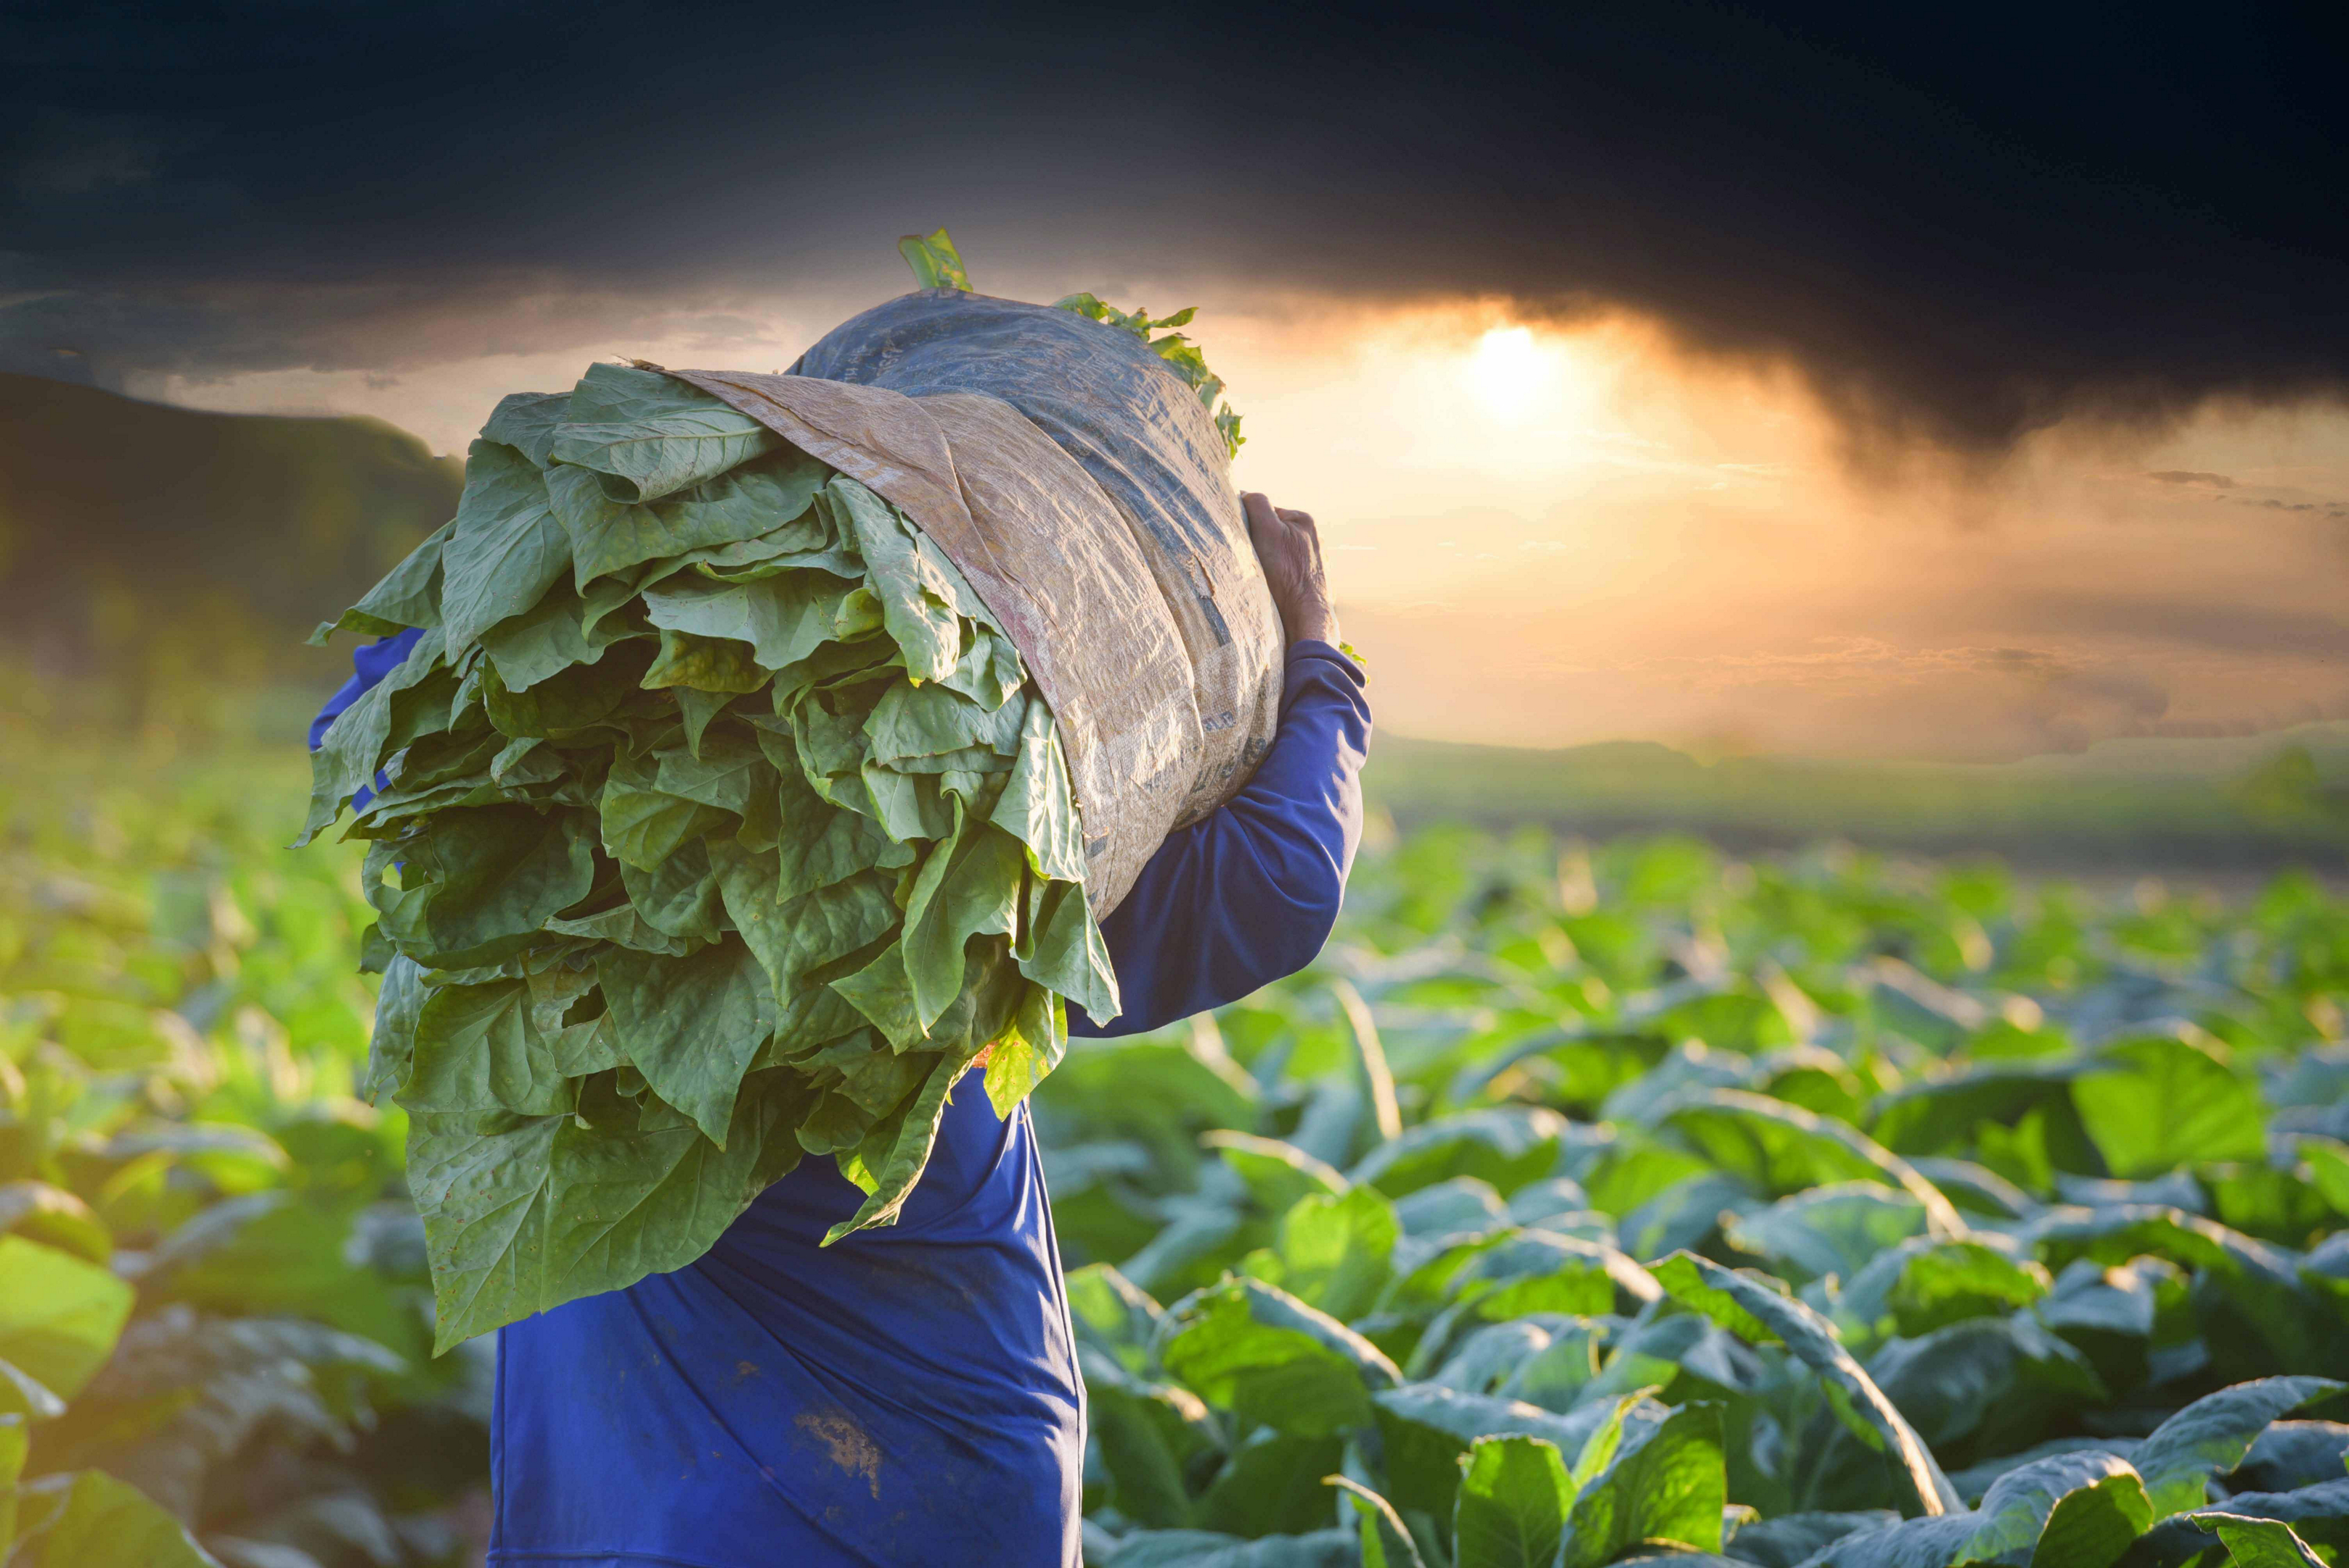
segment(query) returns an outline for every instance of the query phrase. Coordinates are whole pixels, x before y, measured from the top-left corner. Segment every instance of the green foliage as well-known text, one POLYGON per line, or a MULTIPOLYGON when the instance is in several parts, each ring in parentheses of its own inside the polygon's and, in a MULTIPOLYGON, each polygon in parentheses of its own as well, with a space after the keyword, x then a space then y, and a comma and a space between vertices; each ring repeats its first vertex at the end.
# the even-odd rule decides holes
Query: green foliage
POLYGON ((1546 1568, 1558 1557, 1576 1488, 1555 1445, 1536 1438, 1497 1437, 1479 1438, 1472 1445, 1456 1506, 1453 1532, 1459 1563, 1467 1568, 1546 1568))
POLYGON ((292 767, 126 745, 103 755, 34 747, 0 749, 0 1555, 36 1567, 428 1568, 462 1549, 451 1510, 486 1463, 487 1365, 470 1355, 433 1364, 423 1236, 400 1178, 401 1113, 371 1109, 349 1092, 367 1051, 371 995, 352 966, 367 916, 353 855, 280 847, 300 786, 292 767), (323 1509, 343 1521, 340 1548, 308 1525, 323 1509))
MULTIPOLYGON (((1318 968, 1208 1020, 1129 1040, 1079 1042, 1035 1093, 1091 1417, 1087 1540, 1094 1562, 1231 1568, 1628 1563, 1924 1568, 2324 1562, 2349 1548, 2349 1046, 2333 1036, 2349 985, 2349 909, 2294 881, 2236 912, 2198 912, 2189 953, 2143 898, 2108 909, 2058 888, 1819 854, 1744 866, 1677 841, 1574 847, 1433 832, 1364 857, 1339 941, 1318 968), (2235 1111, 2138 1127, 2112 1107, 2174 1082, 2235 1111), (2059 984, 2041 960, 2059 931, 2072 967, 2059 984)), ((566 1015, 585 992, 542 969, 469 978, 431 1008, 412 962, 387 968, 375 1070, 419 1103, 359 1104, 372 999, 351 968, 370 910, 345 851, 280 852, 265 837, 299 794, 283 774, 11 754, 0 898, 0 1244, 39 1268, 0 1271, 0 1336, 60 1386, 17 1366, 0 1442, 20 1561, 284 1563, 427 1564, 457 1549, 443 1509, 485 1462, 478 1447, 452 1467, 419 1432, 481 1433, 476 1362, 429 1358, 431 1298, 400 1156, 441 1099, 497 1098, 514 1126, 477 1173, 538 1187, 539 1224, 571 1210, 555 1143, 585 1129, 537 1097, 547 1068, 618 1076, 616 1023, 566 1015), (354 1497, 371 1511, 336 1546, 308 1522, 354 1497)), ((636 780, 683 832, 736 795, 727 704, 636 780)), ((631 1007, 722 1007, 751 939, 676 938, 640 915, 563 918, 623 955, 706 958, 716 978, 684 998, 631 992, 631 1007)), ((768 1106, 754 1066, 730 1106, 723 1151, 688 1112, 636 1134, 652 1158, 737 1158, 735 1124, 768 1106)), ((714 1123, 716 1075, 655 1060, 673 1093, 714 1123)), ((710 909, 642 882, 651 911, 679 927, 710 909)), ((526 846, 550 886, 571 875, 564 839, 526 846)), ((667 1189, 684 1202, 725 1175, 679 1162, 667 1189)), ((419 1192, 456 1175, 437 1153, 407 1171, 419 1192)), ((410 928, 477 940, 452 909, 410 928)))
POLYGON ((1247 1536, 1232 1494, 1281 1480, 1243 1459, 1271 1441, 1342 1443, 1339 1506, 1259 1538, 1304 1545, 1345 1529, 1361 1562, 1481 1564, 1748 1563, 1760 1568, 2036 1568, 2333 1560, 2349 1542, 2349 1047, 2334 1037, 2349 987, 2349 908, 2293 879, 2237 912, 2138 897, 2111 909, 1983 867, 1910 869, 1830 852, 1742 866, 1687 841, 1621 841, 1596 850, 1434 828, 1364 859, 1337 941, 1317 968, 1205 1022, 1126 1041, 1082 1041, 1038 1096, 1061 1242, 1123 1363, 1088 1356, 1097 1409, 1142 1384, 1164 1429, 1203 1436, 1142 1453, 1102 1433, 1090 1520, 1123 1560, 1187 1540, 1215 1496, 1219 1530, 1247 1536), (1096 1089, 1130 1072, 1166 1086, 1144 1110, 1096 1089), (1177 1327, 1159 1330, 1149 1293, 1185 1293, 1177 1327))
MULTIPOLYGON (((1088 291, 1063 297, 1055 306, 1133 334, 1166 362, 1169 369, 1193 389, 1224 443, 1226 457, 1235 456, 1247 439, 1241 434, 1242 417, 1221 398, 1226 385, 1208 369, 1201 350, 1179 331, 1154 337, 1151 335, 1163 329, 1185 326, 1195 318, 1196 307, 1186 307, 1162 317, 1153 318, 1143 307, 1127 312, 1109 305, 1088 291)), ((916 275, 921 275, 921 264, 916 263, 916 275)))
MULTIPOLYGON (((710 395, 649 369, 598 365, 568 394, 507 398, 473 445, 459 509, 431 566, 413 556, 338 624, 378 631, 410 624, 427 632, 400 666, 333 723, 316 757, 309 834, 371 789, 348 832, 373 843, 362 874, 388 981, 365 1085, 409 1112, 408 1168, 426 1228, 440 1346, 692 1261, 802 1154, 829 1155, 870 1197, 832 1236, 893 1222, 926 1163, 951 1086, 988 1052, 988 1094, 1007 1113, 1060 1059, 1063 994, 1112 1017, 1115 985, 1084 894, 1081 837, 1057 733, 1013 647, 949 561, 890 505, 710 395)), ((919 254, 951 263, 943 234, 919 254)))
POLYGON ((899 238, 899 248, 913 271, 918 286, 924 288, 949 288, 970 292, 971 284, 960 255, 944 227, 928 235, 908 234, 899 238))

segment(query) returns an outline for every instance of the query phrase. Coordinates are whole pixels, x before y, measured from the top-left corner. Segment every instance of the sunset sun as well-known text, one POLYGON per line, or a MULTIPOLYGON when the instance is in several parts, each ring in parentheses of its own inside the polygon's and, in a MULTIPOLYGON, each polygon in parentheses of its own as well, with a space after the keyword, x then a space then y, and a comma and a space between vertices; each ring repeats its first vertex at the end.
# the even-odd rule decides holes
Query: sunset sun
POLYGON ((1467 360, 1466 376, 1471 388, 1490 414, 1502 420, 1521 421, 1537 414, 1559 391, 1564 371, 1563 355, 1537 340, 1532 329, 1522 326, 1491 327, 1481 336, 1467 360))

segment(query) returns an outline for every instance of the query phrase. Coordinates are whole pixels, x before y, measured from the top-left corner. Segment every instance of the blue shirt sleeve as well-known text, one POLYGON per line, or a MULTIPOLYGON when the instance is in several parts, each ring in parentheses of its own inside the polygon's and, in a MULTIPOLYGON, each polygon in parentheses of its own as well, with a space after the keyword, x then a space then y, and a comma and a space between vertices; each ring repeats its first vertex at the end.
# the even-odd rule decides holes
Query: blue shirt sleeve
POLYGON ((1361 773, 1371 724, 1361 668, 1326 642, 1304 641, 1288 649, 1280 722, 1274 742, 1247 785, 1221 809, 1166 839, 1102 929, 1125 1011, 1108 1024, 1096 1024, 1073 1004, 1067 1010, 1071 1035, 1098 1037, 1138 1033, 1230 1002, 1313 961, 1334 924, 1362 829, 1361 773))
MULTIPOLYGON (((316 752, 336 719, 406 659, 422 634, 420 629, 411 628, 371 644, 361 645, 353 653, 355 674, 333 694, 311 723, 307 736, 309 750, 316 752)), ((363 810, 376 793, 371 789, 362 789, 354 795, 352 810, 363 810)), ((384 782, 378 774, 378 787, 384 782)))

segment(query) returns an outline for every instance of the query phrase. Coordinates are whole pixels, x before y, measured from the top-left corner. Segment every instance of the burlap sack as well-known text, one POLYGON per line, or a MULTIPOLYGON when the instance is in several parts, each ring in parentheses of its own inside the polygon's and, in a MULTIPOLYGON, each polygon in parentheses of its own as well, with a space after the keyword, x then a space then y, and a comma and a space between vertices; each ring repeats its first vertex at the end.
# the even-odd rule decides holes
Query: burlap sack
POLYGON ((1131 334, 1062 311, 946 290, 928 290, 891 302, 835 328, 788 374, 670 371, 718 397, 899 506, 954 560, 1021 650, 1061 728, 1086 833, 1089 898, 1099 917, 1111 912, 1168 833, 1201 819, 1240 789, 1274 737, 1282 680, 1282 629, 1246 531, 1220 438, 1193 391, 1131 334))

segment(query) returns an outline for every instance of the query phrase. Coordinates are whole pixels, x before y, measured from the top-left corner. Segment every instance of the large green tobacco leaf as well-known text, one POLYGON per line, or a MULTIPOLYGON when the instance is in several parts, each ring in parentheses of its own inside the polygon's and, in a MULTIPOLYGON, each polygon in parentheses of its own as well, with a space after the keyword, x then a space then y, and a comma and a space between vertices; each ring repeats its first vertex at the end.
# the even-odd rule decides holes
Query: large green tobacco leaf
POLYGON ((2134 1469, 2107 1453, 2075 1453, 2051 1457, 2019 1468, 1994 1483, 1978 1510, 1920 1519, 1844 1535, 1807 1561, 1807 1568, 1946 1568, 1964 1564, 2012 1564, 2015 1568, 2112 1568, 2151 1521, 2154 1514, 2134 1469))
MULTIPOLYGON (((403 1352, 422 1350, 412 1312, 382 1275, 351 1255, 354 1227, 349 1212, 300 1200, 281 1189, 217 1203, 174 1233, 141 1281, 150 1297, 166 1296, 216 1312, 300 1314, 403 1352)), ((397 1362, 390 1351, 378 1353, 397 1362)))
POLYGON ((1139 1375, 1150 1365, 1150 1348, 1164 1312, 1155 1302, 1116 1270, 1105 1264, 1090 1264, 1070 1272, 1066 1277, 1066 1294, 1080 1345, 1088 1345, 1127 1372, 1139 1375))
POLYGON ((142 1318, 100 1380, 86 1392, 67 1421, 44 1436, 44 1462, 67 1467, 97 1461, 174 1516, 222 1521, 219 1501, 206 1508, 207 1473, 222 1471, 255 1443, 322 1444, 347 1449, 358 1434, 347 1396, 361 1381, 395 1401, 418 1385, 399 1386, 408 1363, 373 1341, 297 1319, 202 1314, 168 1308, 142 1318))
POLYGON ((925 1036, 964 989, 967 955, 975 936, 1012 934, 1019 916, 1024 858, 1019 841, 984 823, 966 823, 956 837, 933 846, 906 890, 900 950, 907 982, 904 989, 925 1036))
POLYGON ((943 680, 954 671, 962 653, 954 605, 974 603, 974 596, 942 554, 863 484, 836 478, 818 496, 854 539, 868 569, 870 588, 880 600, 888 633, 904 655, 907 674, 919 680, 943 680))
POLYGON ((658 1097, 690 1118, 709 1140, 724 1148, 742 1078, 774 1031, 779 1016, 766 976, 750 948, 738 939, 714 942, 683 960, 614 950, 597 961, 597 977, 609 1007, 618 1046, 658 1097))
POLYGON ((380 846, 370 860, 369 898, 378 910, 383 933, 411 957, 444 967, 475 961, 481 949, 525 940, 562 910, 584 898, 595 883, 595 819, 574 811, 542 813, 527 806, 489 806, 441 813, 396 844, 380 846), (403 857, 396 868, 400 886, 392 888, 382 876, 394 854, 403 857))
POLYGON ((1916 1336, 1973 1317, 2002 1314, 2038 1302, 2049 1293, 2051 1282, 2044 1267, 1992 1242, 1995 1237, 1951 1242, 1919 1236, 1880 1252, 1862 1264, 1840 1289, 1833 1315, 1847 1340, 1871 1345, 1896 1334, 1916 1336))
POLYGON ((1930 1516, 1957 1510, 1961 1501, 1928 1448, 1889 1398, 1837 1340, 1832 1326, 1811 1309, 1741 1274, 1682 1251, 1657 1265, 1653 1275, 1669 1293, 1752 1344, 1781 1344, 1817 1372, 1836 1416, 1865 1446, 1886 1455, 1912 1494, 1917 1511, 1930 1516))
POLYGON ((2216 1329, 2205 1340, 2214 1362, 2236 1377, 2257 1376, 2282 1367, 2328 1366, 2322 1348, 2331 1335, 2288 1254, 2198 1215, 2143 1204, 2122 1204, 2094 1210, 2052 1208, 2022 1229, 2021 1234, 2052 1268, 2085 1258, 2112 1266, 2146 1254, 2195 1272, 2202 1282, 2197 1313, 2216 1329))
POLYGON ((1721 1549, 1725 1483, 1719 1411, 1708 1404, 1651 1413, 1636 1401, 1616 1412, 1621 1433, 1601 1466, 1591 1467, 1597 1437, 1576 1463, 1578 1489, 1568 1521, 1563 1568, 1596 1568, 1614 1561, 1634 1543, 1671 1543, 1705 1552, 1721 1549))
MULTIPOLYGON (((651 659, 650 643, 641 639, 587 663, 572 663, 546 674, 523 691, 509 687, 493 654, 475 670, 480 677, 481 715, 503 735, 520 738, 553 738, 572 743, 606 728, 626 732, 633 741, 646 739, 644 719, 627 709, 651 659)), ((527 617, 513 624, 526 629, 527 617)))
POLYGON ((2349 1426, 2336 1421, 2286 1419, 2273 1422, 2261 1432, 2227 1482, 2232 1489, 2266 1490, 2285 1490, 2327 1481, 2342 1475, 2349 1454, 2349 1426))
POLYGON ((696 634, 662 629, 658 637, 658 655, 640 682, 645 688, 729 697, 757 691, 766 684, 767 673, 761 669, 750 646, 730 640, 704 638, 696 634))
POLYGON ((2325 1563, 2291 1526, 2280 1521, 2245 1518, 2216 1508, 2193 1516, 2196 1522, 2214 1532, 2227 1548, 2230 1561, 2240 1568, 2324 1568, 2325 1563))
MULTIPOLYGON (((642 921, 668 937, 681 940, 689 951, 718 940, 723 933, 722 888, 706 840, 690 841, 656 868, 648 870, 621 862, 620 878, 629 904, 642 921)), ((652 944, 624 944, 637 951, 657 951, 652 944)))
POLYGON ((702 396, 664 395, 678 384, 657 374, 641 383, 626 420, 596 420, 594 415, 622 410, 588 406, 595 389, 585 386, 574 395, 567 420, 555 430, 546 452, 549 465, 573 465, 595 472, 610 498, 628 504, 653 501, 718 476, 782 445, 781 439, 748 415, 702 396))
POLYGON ((1092 1019, 1114 1019, 1123 1007, 1104 939, 1081 890, 1071 883, 1030 879, 1030 896, 1022 915, 1023 928, 1014 950, 1020 971, 1032 981, 1083 1006, 1092 1019))
POLYGON ((2105 1047, 2095 1066, 2075 1079, 2070 1091, 2084 1125, 2115 1176, 2128 1178, 2158 1176, 2197 1161, 2256 1160, 2265 1157, 2264 1110, 2255 1085, 2220 1062, 2209 1048, 2186 1038, 2158 1036, 2105 1047))
POLYGON ((1369 1423, 1371 1396, 1400 1382, 1399 1371, 1374 1345, 1340 1323, 1276 1288, 1253 1280, 1232 1280, 1173 1304, 1160 1330, 1158 1355, 1169 1375, 1216 1406, 1230 1409, 1242 1418, 1304 1435, 1330 1435, 1369 1423))
POLYGON ((558 583, 533 607, 502 621, 482 634, 481 644, 506 693, 509 711, 521 709, 515 698, 569 669, 598 661, 613 643, 645 633, 630 618, 610 614, 618 604, 606 604, 605 584, 597 584, 586 599, 558 583))
POLYGON ((1985 1062, 1902 1086, 1878 1103, 1872 1131, 1885 1147, 1910 1156, 1930 1155, 1968 1147, 1983 1127, 2003 1128, 2021 1125, 2033 1114, 2054 1119, 2065 1169, 2092 1168, 2093 1149, 2080 1128, 2066 1091, 2080 1064, 2068 1058, 2047 1062, 1985 1062))
POLYGON ((1325 1163, 1284 1141, 1221 1128, 1202 1137, 1203 1146, 1218 1151, 1226 1168, 1240 1179, 1254 1207, 1268 1215, 1284 1215, 1307 1196, 1339 1197, 1350 1189, 1346 1179, 1325 1163))
POLYGON ((1889 1293, 1889 1304, 1900 1334, 1917 1335, 1965 1318, 2028 1306, 2046 1295, 2051 1283, 2044 1268, 1982 1243, 1960 1241, 1924 1247, 1906 1260, 1889 1293))
POLYGON ((1462 1475, 1461 1462, 1480 1438, 1520 1436, 1542 1438, 1564 1453, 1581 1454, 1591 1433, 1606 1420, 1609 1412, 1604 1406, 1586 1406, 1564 1417, 1507 1398, 1465 1394, 1428 1383, 1413 1383, 1381 1392, 1373 1400, 1385 1462, 1388 1495, 1402 1508, 1447 1521, 1454 1518, 1462 1475))
POLYGON ((1769 1362, 1702 1315, 1676 1313, 1609 1332, 1602 1320, 1551 1320, 1552 1334, 1545 1349, 1568 1366, 1587 1355, 1599 1362, 1594 1373, 1573 1386, 1568 1408, 1627 1397, 1645 1387, 1664 1390, 1671 1401, 1716 1400, 1732 1402, 1761 1395, 1777 1383, 1769 1362))
POLYGON ((2341 1390, 2343 1384, 2320 1377, 2289 1376, 2264 1379, 2221 1389, 2193 1402, 2162 1423, 2134 1450, 2137 1468, 2144 1476, 2158 1518, 2204 1507, 2209 1479, 2239 1465, 2264 1428, 2302 1407, 2341 1390))
POLYGON ((843 1175, 866 1189, 868 1196, 854 1216, 834 1225, 824 1238, 827 1246, 864 1227, 894 1225, 934 1147, 951 1092, 985 1042, 968 1035, 960 1047, 934 1055, 914 1097, 895 1118, 884 1118, 858 1148, 854 1159, 842 1161, 843 1175))
POLYGON ((2131 1568, 2139 1562, 2163 1568, 2206 1560, 2201 1554, 2222 1543, 2207 1521, 2208 1514, 2220 1512, 2238 1519, 2271 1521, 2290 1525, 2302 1539, 2333 1553, 2335 1558, 2349 1546, 2349 1476, 2290 1490, 2271 1492, 2235 1492, 2213 1509, 2173 1516, 2156 1524, 2131 1555, 2131 1568))
POLYGON ((552 1116, 572 1108, 572 1097, 560 1067, 554 1031, 541 1026, 529 984, 519 979, 434 988, 424 997, 414 1027, 411 1066, 398 1099, 409 1110, 552 1116))
POLYGON ((872 597, 857 584, 822 574, 802 571, 740 583, 713 581, 692 575, 680 576, 645 592, 646 615, 656 628, 746 644, 757 666, 774 671, 808 658, 827 642, 843 641, 874 629, 871 618, 857 613, 872 597))
POLYGON ((20 1506, 20 1518, 40 1511, 43 1528, 26 1542, 21 1559, 31 1568, 220 1568, 219 1562, 194 1541, 183 1525, 135 1488, 99 1470, 90 1469, 52 1480, 65 1482, 61 1491, 44 1489, 20 1506))
POLYGON ((549 462, 552 446, 560 427, 571 418, 572 393, 511 393, 501 399, 481 431, 481 439, 510 446, 523 452, 534 465, 543 468, 549 462))
POLYGON ((1549 1568, 1558 1554, 1576 1489, 1557 1446, 1536 1438, 1498 1437, 1479 1439, 1472 1447, 1455 1505, 1453 1532, 1456 1568, 1549 1568))
POLYGON ((792 1168, 802 1153, 788 1128, 799 1107, 792 1085, 752 1079, 737 1098, 722 1149, 682 1117, 656 1104, 641 1110, 604 1090, 574 1114, 534 1117, 423 1111, 412 1113, 409 1179, 424 1218, 437 1304, 436 1349, 443 1350, 478 1333, 585 1295, 616 1289, 698 1259, 761 1190, 792 1168))
MULTIPOLYGON (((57 1397, 71 1399, 108 1359, 129 1315, 133 1302, 131 1288, 109 1271, 72 1253, 16 1235, 0 1235, 0 1360, 57 1397)), ((7 1388, 0 1388, 0 1412, 16 1403, 7 1388)))
POLYGON ((1534 1312, 1597 1314, 1616 1310, 1619 1299, 1629 1311, 1655 1299, 1661 1293, 1656 1282, 1640 1266, 1608 1245, 1536 1230, 1526 1230, 1501 1237, 1476 1251, 1450 1277, 1447 1293, 1451 1304, 1485 1321, 1502 1320, 1534 1312))
POLYGON ((1351 1321, 1370 1310, 1387 1283, 1400 1231, 1392 1206, 1373 1188, 1356 1186, 1341 1195, 1311 1194, 1299 1200, 1280 1220, 1275 1251, 1280 1271, 1275 1282, 1299 1299, 1341 1321, 1351 1321))
MULTIPOLYGON (((1609 1336, 1609 1326, 1603 1319, 1577 1322, 1552 1322, 1542 1325, 1547 1342, 1526 1346, 1528 1353, 1519 1359, 1492 1392, 1557 1412, 1569 1411, 1581 1402, 1600 1374, 1603 1348, 1609 1336)), ((1480 1350, 1479 1339, 1472 1339, 1459 1353, 1464 1357, 1480 1350)), ((1516 1325, 1495 1325, 1483 1332, 1499 1334, 1516 1325)), ((1642 1379, 1626 1386, 1646 1386, 1642 1379)))
POLYGON ((491 627, 533 606, 571 564, 571 544, 554 514, 544 476, 523 454, 501 443, 477 440, 469 451, 466 487, 442 555, 441 628, 446 657, 455 664, 491 627))
POLYGON ((754 577, 802 569, 852 577, 860 570, 855 556, 829 551, 837 537, 807 510, 808 499, 831 472, 803 454, 792 452, 771 455, 679 494, 646 505, 616 499, 607 493, 605 476, 586 468, 558 464, 546 472, 551 505, 573 546, 575 587, 592 599, 616 580, 630 592, 653 587, 688 571, 713 578, 754 577))
POLYGON ((624 756, 616 759, 598 805, 603 846, 618 862, 643 871, 657 872, 688 845, 699 847, 701 841, 733 826, 725 808, 660 787, 659 760, 653 756, 633 759, 624 756))
POLYGON ((2106 1568, 2120 1560, 2156 1517, 2140 1478, 2122 1467, 2105 1467, 2088 1484, 2063 1492, 2046 1517, 2032 1552, 2031 1568, 2106 1568))

